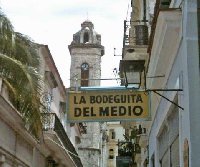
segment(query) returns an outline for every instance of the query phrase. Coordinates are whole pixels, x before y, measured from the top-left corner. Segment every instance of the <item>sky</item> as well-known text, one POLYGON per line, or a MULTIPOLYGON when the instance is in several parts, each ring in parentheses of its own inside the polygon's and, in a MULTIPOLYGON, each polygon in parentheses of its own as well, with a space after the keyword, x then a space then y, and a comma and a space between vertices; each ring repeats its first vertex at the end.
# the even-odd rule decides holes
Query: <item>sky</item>
MULTIPOLYGON (((15 31, 29 36, 36 43, 48 45, 50 51, 65 87, 70 87, 70 54, 68 48, 73 38, 73 35, 81 29, 81 23, 88 19, 93 22, 95 31, 101 34, 101 43, 105 48, 105 54, 102 58, 102 74, 101 78, 115 78, 116 75, 112 72, 114 68, 119 68, 119 62, 122 56, 114 56, 114 48, 116 48, 116 54, 121 55, 122 51, 123 37, 123 21, 130 16, 130 0, 0 0, 0 6, 11 22, 15 31)), ((101 80, 101 86, 118 86, 119 84, 116 80, 111 80, 105 81, 101 80)))

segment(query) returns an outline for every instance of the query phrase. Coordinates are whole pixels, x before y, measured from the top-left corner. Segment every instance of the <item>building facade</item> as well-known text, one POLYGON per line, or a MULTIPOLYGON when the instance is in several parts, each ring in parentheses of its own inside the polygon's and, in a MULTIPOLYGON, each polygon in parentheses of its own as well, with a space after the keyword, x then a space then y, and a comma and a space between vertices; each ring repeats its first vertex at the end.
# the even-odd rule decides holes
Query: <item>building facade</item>
MULTIPOLYGON (((70 80, 70 89, 77 91, 79 87, 100 86, 101 70, 101 58, 104 54, 104 48, 101 44, 101 35, 95 32, 93 23, 89 20, 85 20, 81 25, 81 30, 73 35, 73 40, 69 46, 69 49, 71 57, 70 80)), ((102 127, 103 125, 97 122, 93 122, 91 123, 83 123, 85 128, 84 132, 80 138, 80 143, 77 143, 76 145, 79 155, 80 156, 84 167, 99 166, 103 166, 103 162, 101 154, 104 147, 102 147, 102 131, 102 127)), ((74 124, 74 128, 78 123, 74 124)))
POLYGON ((47 149, 42 148, 42 146, 45 146, 43 142, 39 144, 39 143, 28 131, 25 127, 21 116, 17 110, 12 106, 8 97, 8 94, 6 86, 2 81, 0 78, 1 83, 0 90, 1 91, 0 96, 0 127, 1 125, 0 132, 0 166, 5 167, 19 166, 22 167, 34 167, 38 166, 45 167, 47 162, 46 159, 48 153, 47 149))
POLYGON ((54 62, 51 54, 49 49, 47 45, 40 45, 39 49, 39 53, 41 58, 40 63, 41 61, 41 68, 40 72, 43 77, 44 75, 43 94, 41 99, 47 111, 43 115, 42 119, 43 123, 43 127, 44 141, 46 146, 48 147, 49 153, 48 157, 50 162, 55 166, 57 165, 64 166, 83 166, 73 144, 70 140, 67 133, 69 128, 66 122, 66 107, 67 93, 54 62))
POLYGON ((82 166, 82 164, 75 149, 67 135, 66 130, 65 116, 66 112, 66 96, 65 87, 64 87, 47 45, 38 45, 38 52, 40 59, 40 73, 43 78, 41 85, 42 91, 41 102, 45 109, 41 110, 46 112, 41 113, 42 130, 44 130, 39 138, 35 138, 35 136, 30 132, 29 127, 24 121, 19 111, 12 105, 7 87, 4 81, 0 78, 0 126, 1 124, 0 133, 0 167, 11 167, 15 166, 20 167, 53 167, 57 166, 68 167, 73 167, 82 166))
MULTIPOLYGON (((127 88, 136 90, 140 90, 144 91, 146 89, 146 85, 145 72, 146 74, 149 58, 149 56, 147 52, 149 36, 149 28, 150 30, 148 10, 149 6, 149 1, 143 0, 131 0, 131 7, 130 18, 124 21, 124 36, 123 41, 122 60, 120 63, 120 72, 121 78, 125 78, 125 71, 123 71, 123 63, 130 62, 134 62, 136 67, 138 67, 137 62, 143 65, 143 69, 138 76, 133 74, 131 77, 134 84, 126 83, 125 80, 121 82, 122 85, 127 87, 127 88)), ((126 155, 124 152, 120 158, 126 160, 124 165, 136 167, 137 166, 142 166, 147 167, 148 151, 148 135, 147 137, 150 121, 142 121, 138 120, 134 121, 126 122, 122 121, 121 124, 125 130, 125 134, 126 138, 125 142, 128 144, 129 150, 126 155)), ((133 67, 135 66, 131 64, 133 67)))
POLYGON ((200 136, 196 133, 200 127, 199 120, 199 110, 200 106, 198 101, 200 93, 200 89, 199 85, 200 81, 199 68, 198 28, 197 15, 198 11, 197 2, 196 0, 186 1, 175 1, 155 1, 154 16, 151 32, 149 50, 150 58, 148 74, 153 76, 163 74, 165 77, 149 80, 148 83, 149 88, 154 89, 160 88, 165 90, 162 92, 158 92, 168 99, 160 97, 157 92, 152 95, 152 123, 150 127, 149 140, 149 150, 150 166, 177 166, 186 167, 190 166, 194 167, 199 166, 200 151, 199 150, 200 145, 198 143, 200 136))
MULTIPOLYGON (((132 10, 137 9, 131 16, 131 20, 135 22, 133 19, 138 19, 142 21, 146 21, 146 25, 149 27, 148 36, 148 42, 146 48, 147 54, 142 75, 146 74, 142 77, 144 81, 139 88, 145 90, 149 95, 151 102, 150 108, 151 114, 151 121, 141 123, 141 128, 145 127, 147 136, 146 140, 140 133, 138 134, 141 151, 140 156, 134 156, 135 166, 166 167, 172 166, 189 167, 194 167, 199 166, 200 150, 198 129, 200 128, 199 117, 200 119, 199 111, 200 105, 198 101, 200 95, 199 52, 199 0, 193 0, 186 1, 176 0, 156 0, 142 1, 132 0, 132 10), (148 139, 144 153, 142 150, 142 143, 148 139), (147 14, 147 20, 141 19, 140 14, 147 14)), ((144 57, 137 54, 136 48, 127 54, 127 47, 124 42, 122 58, 125 59, 129 56, 128 60, 136 58, 136 54, 140 58, 144 57)), ((133 30, 136 25, 129 30, 128 39, 128 47, 130 47, 131 36, 134 36, 137 31, 133 30)), ((144 31, 140 31, 140 37, 145 35, 144 31)), ((131 124, 124 123, 127 128, 131 124)))
MULTIPOLYGON (((107 154, 106 156, 107 162, 106 166, 109 167, 116 167, 117 165, 117 161, 119 157, 118 155, 119 149, 119 143, 123 141, 124 141, 124 136, 125 132, 123 127, 121 126, 120 122, 107 122, 107 135, 106 150, 107 154)), ((122 160, 120 159, 120 161, 124 161, 122 160)))

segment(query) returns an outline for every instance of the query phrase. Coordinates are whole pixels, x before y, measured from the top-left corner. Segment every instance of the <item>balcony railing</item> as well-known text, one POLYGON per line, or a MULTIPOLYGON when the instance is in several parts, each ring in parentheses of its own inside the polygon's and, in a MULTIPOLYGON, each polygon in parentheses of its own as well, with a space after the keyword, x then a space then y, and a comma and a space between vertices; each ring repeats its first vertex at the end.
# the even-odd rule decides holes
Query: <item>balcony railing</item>
POLYGON ((56 132, 57 136, 59 137, 62 142, 63 145, 70 155, 75 163, 77 167, 82 167, 82 164, 80 158, 79 158, 77 153, 75 149, 67 135, 59 119, 55 113, 44 113, 43 115, 42 113, 42 117, 43 129, 45 131, 52 131, 56 132))
POLYGON ((122 57, 124 57, 124 50, 127 48, 125 47, 135 46, 148 45, 148 26, 146 25, 146 21, 128 21, 124 20, 124 31, 123 44, 122 57))
POLYGON ((140 21, 126 21, 125 19, 124 24, 124 41, 123 46, 132 45, 147 45, 148 43, 148 28, 146 24, 146 22, 140 21))

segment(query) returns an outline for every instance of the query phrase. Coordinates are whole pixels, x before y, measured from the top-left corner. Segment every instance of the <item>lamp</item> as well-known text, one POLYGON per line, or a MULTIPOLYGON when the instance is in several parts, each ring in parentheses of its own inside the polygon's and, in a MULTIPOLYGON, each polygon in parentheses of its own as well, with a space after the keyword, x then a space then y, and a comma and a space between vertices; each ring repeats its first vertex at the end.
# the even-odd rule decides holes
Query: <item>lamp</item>
POLYGON ((144 70, 144 68, 145 60, 121 60, 120 63, 120 69, 123 74, 124 74, 125 80, 125 86, 128 87, 132 87, 138 89, 140 88, 141 82, 141 77, 142 73, 144 70))

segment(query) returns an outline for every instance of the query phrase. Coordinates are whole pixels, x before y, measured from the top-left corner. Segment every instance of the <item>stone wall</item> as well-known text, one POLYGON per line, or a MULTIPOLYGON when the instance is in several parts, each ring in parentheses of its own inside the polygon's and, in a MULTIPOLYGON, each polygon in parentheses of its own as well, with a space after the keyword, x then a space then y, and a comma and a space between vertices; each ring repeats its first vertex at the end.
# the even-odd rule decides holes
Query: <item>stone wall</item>
MULTIPOLYGON (((72 53, 74 54, 72 55, 71 56, 71 61, 70 78, 71 78, 70 83, 71 87, 73 87, 77 84, 79 86, 80 86, 81 70, 81 64, 87 62, 89 66, 89 78, 92 79, 96 79, 101 77, 101 66, 100 61, 101 63, 101 58, 99 49, 91 49, 89 52, 87 49, 77 48, 78 49, 73 49, 72 53), (75 79, 78 79, 77 83, 74 82, 76 82, 75 79)), ((89 86, 95 86, 100 85, 100 80, 89 80, 89 86)))
POLYGON ((80 149, 79 147, 79 156, 81 157, 82 163, 84 167, 97 167, 97 166, 99 167, 100 163, 100 154, 101 156, 99 149, 88 148, 80 149))

